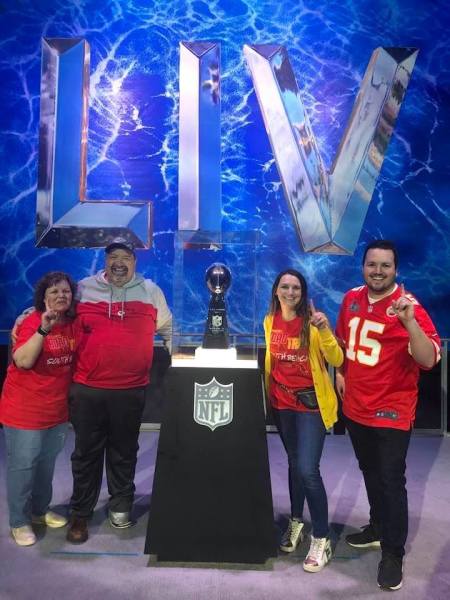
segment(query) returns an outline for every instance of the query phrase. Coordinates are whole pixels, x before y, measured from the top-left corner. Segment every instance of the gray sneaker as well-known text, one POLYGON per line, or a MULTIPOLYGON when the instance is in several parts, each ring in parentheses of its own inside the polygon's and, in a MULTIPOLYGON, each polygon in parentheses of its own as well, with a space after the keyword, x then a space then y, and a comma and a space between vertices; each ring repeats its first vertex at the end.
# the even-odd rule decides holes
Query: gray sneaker
POLYGON ((289 553, 295 551, 298 545, 303 539, 303 531, 304 523, 299 520, 290 518, 288 526, 282 537, 280 545, 280 549, 284 552, 288 552, 289 553))
POLYGON ((109 510, 108 514, 110 523, 112 527, 116 528, 121 529, 132 527, 135 523, 131 520, 130 516, 130 512, 116 512, 109 510))

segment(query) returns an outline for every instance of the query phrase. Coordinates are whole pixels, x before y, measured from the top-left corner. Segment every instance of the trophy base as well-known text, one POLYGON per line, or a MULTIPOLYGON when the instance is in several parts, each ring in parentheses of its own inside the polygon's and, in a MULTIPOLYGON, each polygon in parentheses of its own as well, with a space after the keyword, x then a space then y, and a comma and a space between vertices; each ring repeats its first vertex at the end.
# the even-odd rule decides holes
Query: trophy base
POLYGON ((214 334, 208 331, 204 336, 203 340, 202 349, 218 349, 225 350, 229 348, 228 336, 225 331, 222 331, 218 334, 214 334))
POLYGON ((223 348, 206 348, 202 347, 196 347, 194 359, 197 362, 202 363, 202 366, 206 366, 208 367, 220 365, 227 363, 227 366, 233 366, 237 360, 237 351, 235 347, 223 348))
POLYGON ((197 347, 193 358, 188 359, 180 358, 172 358, 172 367, 195 367, 218 368, 258 368, 257 360, 243 360, 237 358, 237 352, 236 348, 232 347, 224 349, 213 349, 201 347, 197 347))

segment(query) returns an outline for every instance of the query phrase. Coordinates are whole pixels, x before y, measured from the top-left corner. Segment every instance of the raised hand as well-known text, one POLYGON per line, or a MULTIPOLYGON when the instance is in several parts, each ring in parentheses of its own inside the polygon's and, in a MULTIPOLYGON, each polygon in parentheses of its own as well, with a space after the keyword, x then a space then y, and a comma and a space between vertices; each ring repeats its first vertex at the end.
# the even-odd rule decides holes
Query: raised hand
POLYGON ((310 312, 311 316, 310 320, 311 324, 320 329, 324 329, 329 327, 329 322, 326 316, 323 312, 316 311, 312 298, 309 301, 310 312))
POLYGON ((59 315, 57 311, 50 309, 46 299, 45 301, 44 299, 46 310, 41 317, 41 327, 47 331, 51 331, 52 327, 58 319, 59 315))
POLYGON ((414 305, 409 298, 406 297, 406 294, 403 282, 400 287, 401 296, 392 302, 391 306, 395 314, 401 322, 405 323, 413 320, 415 314, 414 305))

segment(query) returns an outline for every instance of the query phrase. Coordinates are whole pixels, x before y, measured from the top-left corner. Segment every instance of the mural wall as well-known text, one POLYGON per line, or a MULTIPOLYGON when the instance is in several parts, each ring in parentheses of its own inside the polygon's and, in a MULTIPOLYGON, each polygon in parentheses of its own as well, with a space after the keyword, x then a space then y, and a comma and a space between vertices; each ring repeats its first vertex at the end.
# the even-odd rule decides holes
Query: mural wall
MULTIPOLYGON (((82 37, 90 43, 91 59, 87 175, 87 196, 92 199, 129 201, 147 199, 153 202, 153 248, 138 251, 139 270, 162 286, 171 304, 173 297, 174 236, 178 223, 179 42, 210 40, 221 44, 221 147, 223 231, 259 231, 257 311, 261 320, 268 303, 271 284, 277 271, 290 266, 305 272, 316 307, 326 310, 334 323, 343 291, 361 282, 360 267, 363 245, 377 236, 396 240, 401 256, 400 279, 418 296, 434 318, 442 337, 450 337, 450 320, 446 314, 450 288, 450 153, 449 149, 450 113, 450 17, 443 1, 386 0, 342 2, 277 0, 149 1, 40 0, 0 3, 0 73, 3 91, 0 100, 0 228, 0 280, 2 304, 0 330, 9 330, 19 310, 30 304, 34 282, 47 270, 66 270, 79 279, 103 267, 103 253, 101 249, 35 248, 35 234, 41 62, 41 37, 82 37), (354 256, 306 254, 298 242, 243 52, 243 44, 280 44, 286 47, 326 167, 330 167, 343 134, 372 51, 379 46, 414 46, 420 50, 354 256)), ((202 265, 189 284, 194 300, 188 318, 202 321, 208 302, 202 265)), ((230 316, 235 330, 251 331, 245 298, 245 285, 239 284, 240 298, 230 292, 230 316)), ((244 274, 242 252, 227 258, 234 277, 244 274)))

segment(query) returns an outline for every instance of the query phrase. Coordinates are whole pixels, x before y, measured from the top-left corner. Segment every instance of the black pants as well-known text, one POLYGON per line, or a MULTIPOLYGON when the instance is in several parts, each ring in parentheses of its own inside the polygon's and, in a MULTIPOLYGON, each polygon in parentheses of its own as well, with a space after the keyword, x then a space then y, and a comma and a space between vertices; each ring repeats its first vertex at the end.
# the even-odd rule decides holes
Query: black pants
POLYGON ((82 517, 90 517, 96 505, 100 493, 105 457, 108 491, 110 495, 109 508, 117 512, 126 512, 131 509, 135 490, 134 480, 137 457, 139 432, 144 404, 144 388, 120 389, 99 389, 75 383, 71 387, 69 399, 70 420, 75 430, 75 448, 72 454, 73 492, 71 500, 72 514, 82 517))
POLYGON ((404 431, 399 429, 371 427, 365 426, 346 418, 346 423, 357 459, 364 478, 370 509, 370 521, 380 534, 382 552, 387 552, 400 556, 404 555, 404 548, 408 532, 408 509, 405 472, 406 468, 406 457, 412 430, 404 431))

